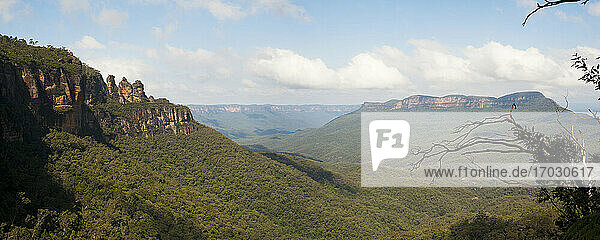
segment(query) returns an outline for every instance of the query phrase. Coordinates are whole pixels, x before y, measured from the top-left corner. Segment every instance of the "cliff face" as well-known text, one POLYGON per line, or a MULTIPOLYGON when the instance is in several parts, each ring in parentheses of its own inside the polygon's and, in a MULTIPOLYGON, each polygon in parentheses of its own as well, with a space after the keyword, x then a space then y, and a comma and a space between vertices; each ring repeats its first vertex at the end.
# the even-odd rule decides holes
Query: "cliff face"
POLYGON ((124 77, 118 87, 114 82, 114 76, 109 76, 106 83, 102 80, 102 76, 96 71, 77 61, 73 64, 79 64, 81 71, 75 72, 68 72, 62 68, 41 68, 34 63, 26 64, 15 63, 6 58, 0 58, 0 126, 2 141, 22 141, 26 138, 39 136, 45 128, 53 128, 79 135, 98 137, 119 135, 138 136, 149 136, 162 133, 187 134, 198 129, 200 125, 194 121, 190 110, 186 107, 169 103, 165 98, 154 101, 153 97, 148 98, 145 93, 143 83, 138 80, 130 85, 124 77))
POLYGON ((495 110, 510 109, 515 104, 518 109, 529 111, 533 110, 554 111, 558 105, 552 100, 545 97, 542 93, 536 92, 520 92, 503 96, 498 98, 490 97, 456 95, 452 95, 440 97, 417 95, 408 97, 401 100, 392 100, 382 103, 365 103, 361 108, 362 111, 402 111, 421 110, 425 111, 448 110, 463 110, 467 111, 474 110, 482 110, 491 111, 495 110))
POLYGON ((106 106, 100 106, 94 111, 105 134, 109 136, 120 135, 125 135, 134 137, 141 136, 146 137, 164 133, 179 134, 188 134, 199 129, 201 125, 195 122, 189 109, 182 106, 176 106, 172 104, 168 105, 159 104, 158 106, 146 106, 139 108, 122 109, 115 111, 106 106))
POLYGON ((104 135, 111 137, 116 135, 139 136, 151 136, 164 133, 179 134, 188 134, 198 129, 201 125, 194 121, 190 109, 184 106, 172 104, 164 98, 156 100, 151 96, 147 97, 145 92, 143 83, 138 79, 131 85, 124 76, 118 85, 115 84, 114 75, 109 75, 106 80, 108 92, 108 96, 106 101, 92 107, 95 116, 98 120, 100 126, 103 130, 104 135))
POLYGON ((0 100, 4 106, 4 113, 0 120, 3 134, 3 139, 13 141, 22 141, 24 137, 35 134, 36 126, 53 128, 81 135, 97 135, 101 132, 92 112, 88 106, 103 101, 105 88, 100 75, 91 71, 78 75, 69 74, 62 69, 56 69, 52 71, 44 71, 35 64, 25 65, 18 65, 2 59, 0 63, 0 81, 1 87, 0 100))

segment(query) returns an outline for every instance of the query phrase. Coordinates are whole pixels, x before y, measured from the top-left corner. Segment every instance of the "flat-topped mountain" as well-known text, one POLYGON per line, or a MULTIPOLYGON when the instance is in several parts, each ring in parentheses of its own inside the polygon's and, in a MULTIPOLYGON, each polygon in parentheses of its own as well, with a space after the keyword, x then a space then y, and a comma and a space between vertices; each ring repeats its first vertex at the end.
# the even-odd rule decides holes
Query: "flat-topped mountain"
POLYGON ((401 100, 393 99, 382 103, 374 102, 367 102, 362 105, 361 111, 404 111, 419 110, 423 111, 474 110, 480 110, 491 111, 503 109, 510 109, 514 103, 519 110, 530 111, 554 111, 558 105, 551 99, 547 98, 540 92, 531 91, 529 92, 519 92, 506 95, 499 97, 470 96, 460 95, 449 95, 440 97, 421 95, 415 95, 407 97, 401 100))

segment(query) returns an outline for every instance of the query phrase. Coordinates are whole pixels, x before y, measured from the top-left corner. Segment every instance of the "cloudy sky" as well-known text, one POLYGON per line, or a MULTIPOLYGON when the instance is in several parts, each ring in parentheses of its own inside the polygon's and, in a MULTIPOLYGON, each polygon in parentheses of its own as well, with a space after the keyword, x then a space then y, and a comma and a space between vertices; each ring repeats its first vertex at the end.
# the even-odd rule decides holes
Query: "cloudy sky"
POLYGON ((412 94, 444 95, 459 94, 498 96, 517 91, 538 90, 560 102, 566 94, 571 102, 592 103, 600 96, 591 86, 577 81, 579 73, 570 67, 569 56, 576 52, 591 57, 600 55, 600 1, 593 0, 585 6, 574 4, 544 10, 533 16, 525 28, 520 25, 524 16, 536 6, 533 0, 447 1, 369 1, 221 0, 0 0, 0 33, 39 40, 40 44, 68 47, 85 62, 107 75, 124 76, 131 80, 140 79, 145 83, 148 94, 185 104, 243 103, 303 104, 308 103, 345 104, 402 98, 412 94))

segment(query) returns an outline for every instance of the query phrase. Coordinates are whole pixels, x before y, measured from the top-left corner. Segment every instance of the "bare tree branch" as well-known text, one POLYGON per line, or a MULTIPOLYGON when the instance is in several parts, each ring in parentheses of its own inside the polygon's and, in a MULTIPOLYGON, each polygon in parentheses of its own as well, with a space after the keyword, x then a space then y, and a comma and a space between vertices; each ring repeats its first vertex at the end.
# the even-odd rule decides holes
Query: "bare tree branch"
POLYGON ((566 3, 580 3, 583 5, 587 4, 590 0, 558 0, 554 1, 544 0, 544 4, 540 4, 539 2, 536 3, 537 5, 536 9, 535 9, 527 15, 522 24, 524 26, 525 26, 529 18, 538 11, 544 8, 552 7, 558 5, 566 3))

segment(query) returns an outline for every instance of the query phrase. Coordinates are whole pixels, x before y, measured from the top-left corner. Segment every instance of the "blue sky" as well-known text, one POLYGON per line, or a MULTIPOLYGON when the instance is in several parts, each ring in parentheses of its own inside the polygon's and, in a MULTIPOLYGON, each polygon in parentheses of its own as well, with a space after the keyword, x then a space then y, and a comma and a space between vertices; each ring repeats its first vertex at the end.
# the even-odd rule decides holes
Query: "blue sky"
POLYGON ((533 16, 525 28, 520 25, 524 17, 536 5, 534 0, 464 1, 358 1, 226 0, 137 0, 115 1, 62 0, 50 1, 0 0, 0 33, 39 40, 41 45, 67 46, 85 62, 101 71, 104 76, 111 74, 131 80, 140 79, 145 83, 148 94, 168 98, 175 102, 204 104, 219 103, 321 103, 336 104, 381 101, 416 94, 469 94, 498 96, 515 91, 538 90, 557 100, 568 94, 572 102, 591 103, 599 96, 592 88, 577 81, 577 72, 569 68, 568 57, 574 52, 600 57, 600 2, 592 0, 588 5, 571 4, 544 10, 533 16))

